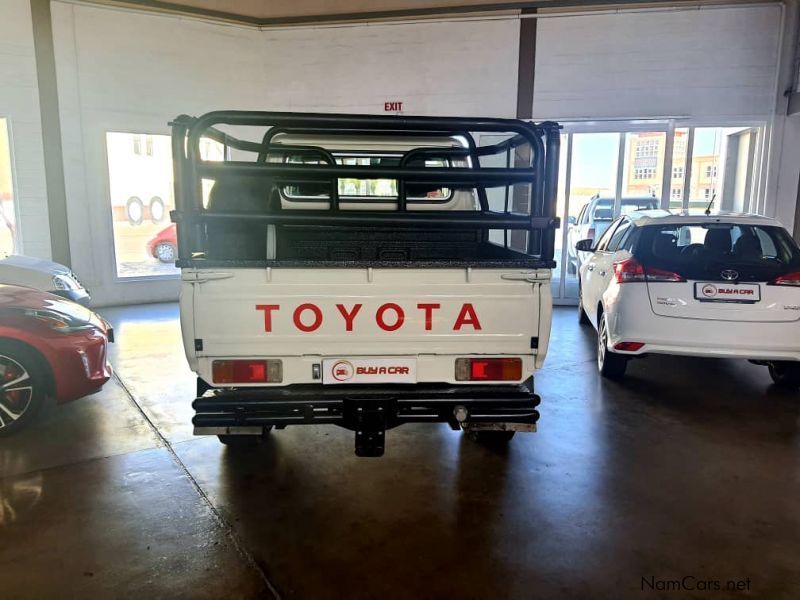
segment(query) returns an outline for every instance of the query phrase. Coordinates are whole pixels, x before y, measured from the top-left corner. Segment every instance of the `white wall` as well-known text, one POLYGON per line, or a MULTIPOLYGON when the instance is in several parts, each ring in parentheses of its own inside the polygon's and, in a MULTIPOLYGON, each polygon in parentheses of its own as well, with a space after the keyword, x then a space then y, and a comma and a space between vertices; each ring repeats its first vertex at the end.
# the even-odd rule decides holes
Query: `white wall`
POLYGON ((770 118, 774 108, 781 10, 776 4, 757 7, 714 8, 650 12, 624 12, 591 16, 543 18, 538 21, 534 116, 561 119, 679 116, 697 119, 770 118))
POLYGON ((768 136, 764 169, 766 177, 760 211, 793 228, 798 185, 796 160, 800 134, 798 124, 779 116, 786 106, 779 97, 786 88, 778 79, 782 41, 785 46, 783 11, 777 3, 760 6, 690 8, 673 10, 541 18, 538 25, 533 115, 558 120, 675 117, 680 124, 766 124, 768 136))
POLYGON ((384 101, 402 101, 406 113, 515 116, 519 26, 516 21, 406 23, 347 27, 314 27, 259 31, 177 18, 55 2, 52 6, 72 255, 76 271, 87 279, 100 303, 129 302, 175 298, 176 283, 114 283, 109 200, 104 135, 107 130, 168 133, 167 121, 180 113, 197 114, 216 109, 245 109, 302 111, 383 112, 384 101))
POLYGON ((23 251, 28 255, 50 259, 51 253, 43 149, 37 77, 29 0, 0 0, 0 117, 7 117, 9 122, 13 163, 18 235, 23 251))

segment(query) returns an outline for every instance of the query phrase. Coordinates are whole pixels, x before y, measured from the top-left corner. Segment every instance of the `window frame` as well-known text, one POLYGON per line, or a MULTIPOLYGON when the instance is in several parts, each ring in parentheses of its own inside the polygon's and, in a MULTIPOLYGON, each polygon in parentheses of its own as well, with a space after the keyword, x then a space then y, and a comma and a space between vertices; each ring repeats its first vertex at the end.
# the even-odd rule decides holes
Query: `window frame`
POLYGON ((633 224, 632 220, 626 216, 622 216, 620 221, 611 237, 610 237, 605 251, 611 253, 617 252, 619 248, 628 235, 630 235, 633 224), (615 243, 615 239, 617 235, 624 226, 625 228, 621 237, 616 240, 616 246, 615 243))
POLYGON ((606 249, 609 242, 621 222, 628 218, 623 216, 618 218, 610 224, 608 229, 600 236, 594 250, 596 252, 608 252, 606 249))

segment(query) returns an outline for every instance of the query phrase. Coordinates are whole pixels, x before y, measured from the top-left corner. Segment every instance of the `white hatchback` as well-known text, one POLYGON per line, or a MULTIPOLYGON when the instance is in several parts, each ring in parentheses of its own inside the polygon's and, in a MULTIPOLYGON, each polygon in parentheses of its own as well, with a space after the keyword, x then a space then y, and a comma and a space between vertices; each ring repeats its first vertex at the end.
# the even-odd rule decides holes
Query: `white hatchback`
POLYGON ((618 218, 595 244, 581 239, 576 249, 592 253, 579 272, 580 293, 579 308, 581 323, 591 323, 598 330, 598 368, 605 377, 622 377, 630 357, 651 354, 668 354, 715 357, 740 357, 767 366, 775 383, 794 388, 800 388, 800 250, 790 234, 775 220, 759 216, 735 214, 703 215, 677 214, 659 210, 632 213, 618 218))

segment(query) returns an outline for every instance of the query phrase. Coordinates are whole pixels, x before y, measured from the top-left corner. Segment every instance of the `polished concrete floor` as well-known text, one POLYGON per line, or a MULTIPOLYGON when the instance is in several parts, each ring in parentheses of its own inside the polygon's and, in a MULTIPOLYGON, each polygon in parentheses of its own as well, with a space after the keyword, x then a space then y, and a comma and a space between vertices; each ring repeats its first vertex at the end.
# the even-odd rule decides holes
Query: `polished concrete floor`
POLYGON ((332 427, 300 427, 278 431, 256 452, 231 452, 212 438, 193 438, 190 423, 194 382, 183 358, 175 304, 102 310, 117 327, 112 359, 118 377, 97 395, 49 411, 34 428, 0 442, 0 598, 351 598, 532 598, 721 597, 800 598, 800 396, 772 387, 765 369, 740 361, 655 357, 634 362, 622 383, 601 381, 595 373, 592 330, 578 327, 573 309, 558 308, 547 366, 536 378, 543 401, 538 434, 518 435, 506 449, 482 447, 444 426, 405 426, 387 433, 387 455, 379 459, 354 458, 352 433, 332 427), (694 590, 675 590, 677 581, 694 590))

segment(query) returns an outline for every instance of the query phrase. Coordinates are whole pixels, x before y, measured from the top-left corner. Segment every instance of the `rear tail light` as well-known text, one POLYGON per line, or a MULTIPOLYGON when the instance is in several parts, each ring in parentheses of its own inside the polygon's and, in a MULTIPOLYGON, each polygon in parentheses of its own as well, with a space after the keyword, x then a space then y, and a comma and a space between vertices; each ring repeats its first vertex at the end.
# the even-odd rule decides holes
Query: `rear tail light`
POLYGON ((640 282, 645 281, 645 275, 643 266, 634 258, 630 258, 625 260, 613 263, 614 276, 617 283, 640 282))
POLYGON ((241 360, 215 360, 212 364, 212 378, 214 383, 220 384, 278 383, 282 381, 282 360, 243 359, 241 360))
POLYGON ((595 230, 594 228, 590 228, 587 232, 587 238, 590 239, 594 240, 596 231, 595 230))
POLYGON ((789 286, 796 287, 800 287, 800 272, 796 272, 780 276, 768 283, 768 285, 789 286))
POLYGON ((626 352, 633 352, 637 351, 642 348, 646 344, 639 342, 634 342, 624 341, 618 343, 614 345, 614 350, 626 352))
POLYGON ((651 266, 645 267, 633 257, 625 260, 613 263, 614 275, 617 283, 642 282, 646 281, 659 282, 686 282, 685 278, 677 273, 651 266))
POLYGON ((519 381, 522 377, 522 360, 518 358, 457 358, 455 364, 456 381, 519 381))

